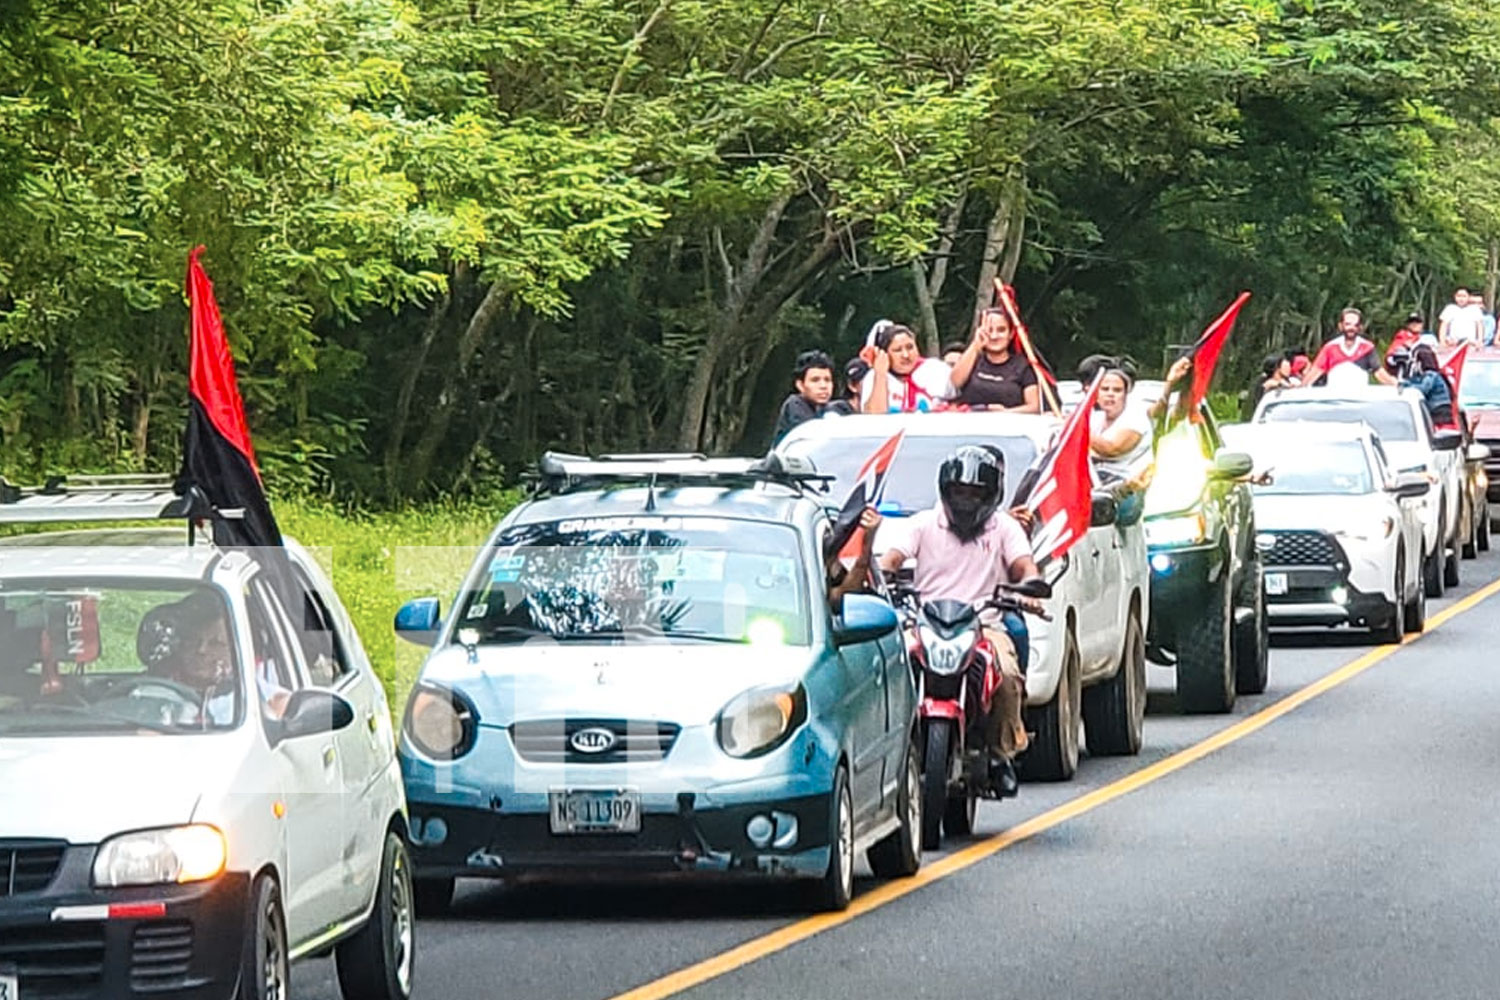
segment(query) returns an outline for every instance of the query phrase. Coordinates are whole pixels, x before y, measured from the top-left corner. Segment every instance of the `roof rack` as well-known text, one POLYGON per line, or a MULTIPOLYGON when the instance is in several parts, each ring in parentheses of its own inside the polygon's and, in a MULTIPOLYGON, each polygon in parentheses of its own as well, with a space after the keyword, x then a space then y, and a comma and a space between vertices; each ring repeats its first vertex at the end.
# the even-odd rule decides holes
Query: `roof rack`
POLYGON ((535 474, 529 477, 537 482, 537 492, 556 494, 617 484, 634 483, 652 486, 683 485, 744 486, 768 483, 782 485, 803 493, 814 487, 825 493, 835 477, 819 473, 810 461, 804 458, 771 454, 761 458, 711 458, 699 453, 663 453, 611 454, 595 458, 549 451, 541 457, 535 474))
POLYGON ((62 477, 49 477, 43 485, 30 487, 15 485, 0 477, 0 524, 131 521, 182 519, 195 520, 215 517, 235 519, 243 516, 243 510, 216 510, 195 488, 182 495, 175 491, 172 476, 127 474, 62 477))

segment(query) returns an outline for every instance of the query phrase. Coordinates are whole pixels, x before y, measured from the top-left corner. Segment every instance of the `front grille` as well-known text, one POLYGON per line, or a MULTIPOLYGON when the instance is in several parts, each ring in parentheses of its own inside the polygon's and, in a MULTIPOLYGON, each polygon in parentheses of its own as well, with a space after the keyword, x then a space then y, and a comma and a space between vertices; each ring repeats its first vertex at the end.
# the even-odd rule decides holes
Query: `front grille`
POLYGON ((674 724, 651 721, 602 720, 594 719, 567 719, 520 722, 510 726, 510 734, 518 754, 525 760, 541 763, 611 763, 660 761, 667 756, 681 729, 674 724), (607 731, 613 739, 613 745, 607 750, 591 753, 578 750, 573 738, 580 732, 594 729, 607 731))
POLYGON ((105 947, 103 922, 79 922, 5 928, 0 935, 0 965, 14 965, 18 970, 20 996, 26 1000, 72 1000, 95 995, 102 979, 105 947))
POLYGON ((131 973, 132 989, 139 992, 158 992, 182 987, 189 974, 193 950, 193 927, 188 921, 158 921, 139 925, 135 930, 132 942, 131 973))
POLYGON ((1274 548, 1263 556, 1264 564, 1268 566, 1330 566, 1343 564, 1343 553, 1337 542, 1326 533, 1315 531, 1272 532, 1276 540, 1274 548))
POLYGON ((0 841, 0 897, 44 891, 51 882, 62 862, 65 844, 54 841, 0 841))

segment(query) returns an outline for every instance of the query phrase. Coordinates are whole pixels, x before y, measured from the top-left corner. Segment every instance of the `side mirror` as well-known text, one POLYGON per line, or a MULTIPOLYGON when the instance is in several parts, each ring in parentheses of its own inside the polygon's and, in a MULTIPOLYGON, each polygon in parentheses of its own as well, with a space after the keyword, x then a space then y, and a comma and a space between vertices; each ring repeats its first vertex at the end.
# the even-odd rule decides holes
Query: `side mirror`
POLYGON ((833 639, 836 646, 841 646, 877 640, 895 632, 899 627, 899 620, 896 612, 890 603, 883 599, 869 594, 851 593, 844 596, 842 614, 834 622, 833 639))
POLYGON ((440 599, 432 597, 413 599, 400 607, 394 619, 394 630, 400 637, 417 645, 432 646, 437 640, 441 624, 440 599))
POLYGON ((1397 475, 1394 483, 1389 491, 1400 498, 1419 498, 1428 494, 1431 489, 1431 483, 1425 475, 1413 473, 1402 473, 1397 475))
POLYGON ((1476 443, 1469 446, 1466 452, 1466 459, 1469 461, 1482 462, 1492 457, 1492 451, 1489 446, 1482 444, 1476 443))
POLYGON ((1436 450, 1445 451, 1457 450, 1463 443, 1463 436, 1461 432, 1449 430, 1435 432, 1433 443, 1436 450))
POLYGON ((1118 516, 1118 505, 1113 495, 1107 492, 1101 491, 1094 493, 1092 497, 1090 527, 1097 527, 1113 525, 1116 521, 1118 516))
POLYGON ((1215 456, 1210 474, 1211 478, 1219 480, 1236 480, 1250 475, 1254 468, 1254 460, 1248 453, 1225 450, 1221 450, 1215 456))
POLYGON ((282 739, 289 739, 341 730, 353 723, 355 714, 352 705, 342 697, 332 692, 320 689, 304 688, 293 693, 288 701, 283 717, 275 725, 275 735, 282 739))

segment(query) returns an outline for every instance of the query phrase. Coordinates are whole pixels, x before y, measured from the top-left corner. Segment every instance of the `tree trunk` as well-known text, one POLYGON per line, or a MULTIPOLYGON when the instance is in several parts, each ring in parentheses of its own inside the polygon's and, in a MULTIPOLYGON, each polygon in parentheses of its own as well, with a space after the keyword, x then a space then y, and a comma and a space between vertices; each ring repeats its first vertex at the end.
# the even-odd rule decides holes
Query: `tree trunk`
POLYGON ((1500 239, 1492 237, 1489 241, 1488 246, 1486 272, 1485 301, 1487 306, 1492 312, 1497 309, 1496 296, 1500 289, 1500 239))
POLYGON ((940 349, 940 336, 933 298, 930 291, 928 275, 920 259, 913 259, 910 266, 918 307, 918 325, 921 336, 923 353, 930 357, 938 356, 940 349))
POLYGON ((149 427, 151 414, 152 394, 151 390, 142 390, 138 401, 132 434, 132 451, 139 468, 143 466, 147 455, 149 427))
POLYGON ((940 299, 949 269, 954 244, 967 200, 967 190, 965 186, 959 192, 946 218, 937 246, 930 273, 919 259, 911 262, 919 309, 919 321, 924 343, 924 354, 937 357, 943 339, 936 312, 936 304, 940 299))
POLYGON ((994 282, 997 276, 1009 284, 1019 260, 1020 235, 1016 220, 1018 214, 1025 215, 1019 182, 1007 183, 987 226, 985 245, 975 290, 975 303, 971 319, 973 326, 977 326, 980 314, 993 303, 995 296, 994 282))
POLYGON ((453 297, 451 289, 442 298, 428 318, 416 355, 407 365, 398 393, 384 456, 384 471, 385 485, 388 496, 393 497, 400 495, 399 485, 402 451, 414 395, 431 349, 444 325, 453 297))
POLYGON ((700 445, 707 418, 707 407, 711 386, 717 370, 723 342, 720 334, 712 333, 695 360, 684 398, 683 418, 678 440, 678 447, 685 451, 696 451, 700 445))

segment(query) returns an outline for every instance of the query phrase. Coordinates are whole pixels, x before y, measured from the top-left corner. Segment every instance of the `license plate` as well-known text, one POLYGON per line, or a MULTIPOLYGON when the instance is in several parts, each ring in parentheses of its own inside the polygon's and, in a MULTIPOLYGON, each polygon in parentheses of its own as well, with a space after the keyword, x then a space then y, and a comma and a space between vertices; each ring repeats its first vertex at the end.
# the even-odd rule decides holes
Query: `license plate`
POLYGON ((19 989, 18 970, 13 966, 0 966, 0 1000, 19 1000, 19 989))
POLYGON ((570 790, 549 792, 550 829, 553 834, 603 833, 636 833, 641 829, 640 796, 638 792, 622 790, 570 790))
POLYGON ((1287 573, 1265 573, 1265 586, 1267 595, 1274 596, 1285 595, 1288 591, 1288 584, 1287 573))

